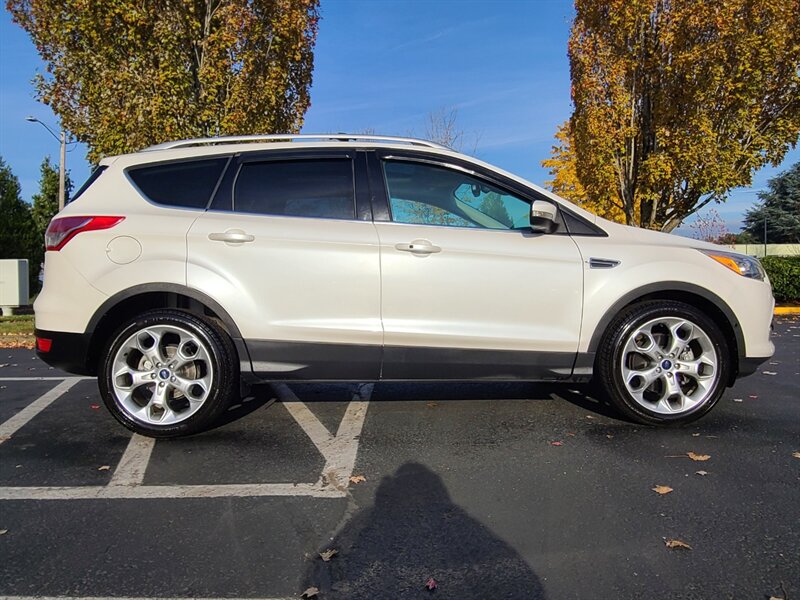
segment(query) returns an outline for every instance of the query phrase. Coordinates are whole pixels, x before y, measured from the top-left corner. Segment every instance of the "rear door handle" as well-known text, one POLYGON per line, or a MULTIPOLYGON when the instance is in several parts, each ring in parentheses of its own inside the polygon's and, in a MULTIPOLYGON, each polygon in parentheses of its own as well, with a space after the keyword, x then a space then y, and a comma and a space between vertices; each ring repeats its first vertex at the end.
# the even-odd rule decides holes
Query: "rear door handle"
POLYGON ((224 232, 217 232, 209 233, 208 238, 213 241, 220 241, 229 244, 240 244, 255 241, 255 236, 238 229, 232 229, 224 232))
POLYGON ((409 252, 416 255, 426 255, 441 252, 441 248, 432 244, 429 240, 422 239, 418 239, 408 243, 399 243, 395 245, 395 248, 400 251, 409 252))

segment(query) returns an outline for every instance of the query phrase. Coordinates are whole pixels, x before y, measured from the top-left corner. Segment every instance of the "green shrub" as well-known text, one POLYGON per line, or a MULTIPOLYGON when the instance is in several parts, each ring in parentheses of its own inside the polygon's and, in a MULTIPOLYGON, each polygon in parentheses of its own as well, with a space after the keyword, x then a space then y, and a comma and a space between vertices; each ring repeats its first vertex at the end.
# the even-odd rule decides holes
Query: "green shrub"
POLYGON ((800 302, 800 256, 785 257, 771 256, 767 256, 761 260, 772 284, 773 292, 777 302, 800 302))

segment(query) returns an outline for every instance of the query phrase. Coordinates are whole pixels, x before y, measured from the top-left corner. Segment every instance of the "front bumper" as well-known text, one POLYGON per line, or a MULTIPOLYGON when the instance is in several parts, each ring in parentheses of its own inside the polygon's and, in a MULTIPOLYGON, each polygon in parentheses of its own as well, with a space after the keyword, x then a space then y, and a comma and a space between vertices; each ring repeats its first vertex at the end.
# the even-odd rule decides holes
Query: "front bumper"
POLYGON ((766 357, 740 357, 739 360, 737 377, 744 377, 752 374, 756 372, 759 366, 771 358, 771 355, 766 357))
POLYGON ((73 374, 94 376, 97 374, 89 367, 88 354, 89 341, 87 335, 82 333, 57 332, 38 329, 34 330, 36 341, 36 353, 39 358, 51 366, 73 374), (45 342, 40 340, 49 340, 49 345, 45 342))

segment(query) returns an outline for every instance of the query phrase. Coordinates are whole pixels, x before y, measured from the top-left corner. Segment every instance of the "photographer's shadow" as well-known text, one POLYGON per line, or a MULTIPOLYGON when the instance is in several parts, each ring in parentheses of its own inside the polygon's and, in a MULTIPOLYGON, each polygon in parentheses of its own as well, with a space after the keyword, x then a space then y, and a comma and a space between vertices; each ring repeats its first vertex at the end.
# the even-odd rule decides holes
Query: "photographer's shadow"
POLYGON ((398 599, 402 598, 517 599, 535 600, 545 598, 543 587, 532 569, 514 549, 452 502, 440 477, 422 464, 406 463, 394 475, 383 478, 377 490, 374 505, 357 514, 332 542, 319 550, 337 549, 337 554, 327 563, 316 557, 306 577, 305 584, 319 588, 321 597, 352 600, 385 598, 398 599), (425 584, 432 577, 438 585, 432 593, 425 584))

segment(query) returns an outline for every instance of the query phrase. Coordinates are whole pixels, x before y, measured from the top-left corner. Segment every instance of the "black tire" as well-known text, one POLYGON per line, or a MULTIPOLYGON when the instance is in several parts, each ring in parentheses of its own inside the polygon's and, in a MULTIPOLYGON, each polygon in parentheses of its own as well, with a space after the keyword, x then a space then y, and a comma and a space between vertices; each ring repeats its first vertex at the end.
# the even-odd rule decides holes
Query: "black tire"
MULTIPOLYGON (((170 438, 190 435, 210 428, 239 394, 239 366, 236 351, 230 338, 220 326, 211 320, 178 310, 161 309, 146 312, 126 323, 118 329, 106 347, 98 376, 98 382, 101 395, 107 408, 120 423, 135 433, 154 438, 170 438), (127 349, 118 357, 121 347, 138 332, 145 332, 146 328, 163 326, 177 328, 195 337, 202 345, 203 359, 197 361, 203 369, 211 368, 207 373, 210 384, 202 391, 205 397, 198 408, 189 409, 190 402, 179 392, 172 391, 168 403, 172 410, 173 402, 183 402, 184 410, 189 410, 191 415, 178 422, 162 425, 133 418, 128 400, 128 408, 118 397, 114 382, 115 359, 135 354, 135 350, 127 349)), ((145 390, 154 389, 160 380, 156 374, 159 370, 151 365, 143 368, 153 369, 154 382, 140 385, 145 390)), ((130 360, 146 360, 143 355, 130 360)), ((149 401, 145 398, 141 403, 147 407, 149 401)), ((169 380, 165 377, 163 384, 170 386, 169 380)), ((175 375, 183 374, 176 370, 175 375)), ((131 382, 130 389, 135 389, 131 382)))
MULTIPOLYGON (((623 310, 609 325, 598 348, 595 369, 595 378, 610 402, 621 414, 636 422, 651 425, 678 425, 695 421, 709 412, 719 400, 729 380, 731 366, 730 351, 725 337, 715 322, 695 307, 681 302, 653 300, 633 305, 623 310), (649 408, 657 406, 657 402, 650 403, 648 399, 637 400, 626 385, 623 375, 623 356, 626 343, 639 328, 658 319, 684 319, 705 333, 716 354, 717 364, 709 378, 705 395, 696 405, 681 411, 676 409, 676 414, 665 414, 649 408)), ((657 375, 662 382, 665 377, 675 378, 675 382, 685 382, 688 388, 697 381, 685 377, 680 370, 668 373, 665 369, 663 376, 657 375)), ((664 386, 659 389, 660 381, 653 383, 656 393, 649 391, 645 393, 656 395, 664 394, 664 386)), ((656 355, 675 368, 675 361, 663 354, 656 355)), ((655 367, 662 366, 663 362, 655 361, 655 367)), ((628 353, 626 360, 637 353, 628 353)), ((680 399, 680 393, 675 398, 680 399)))

